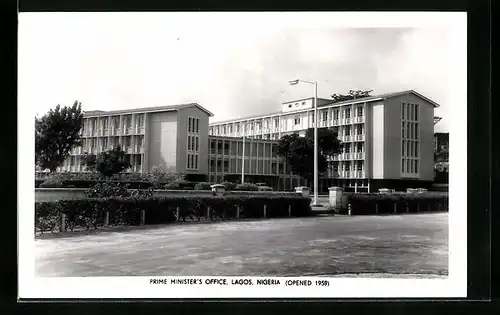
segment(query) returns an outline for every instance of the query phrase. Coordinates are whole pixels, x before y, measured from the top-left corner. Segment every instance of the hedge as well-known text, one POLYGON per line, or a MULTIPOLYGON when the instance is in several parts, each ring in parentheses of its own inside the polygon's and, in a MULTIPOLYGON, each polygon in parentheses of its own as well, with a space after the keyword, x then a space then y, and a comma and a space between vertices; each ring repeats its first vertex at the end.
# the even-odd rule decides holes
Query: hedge
MULTIPOLYGON (((406 213, 412 213, 436 211, 448 211, 448 194, 434 194, 430 193, 416 194, 378 194, 345 194, 347 200, 347 204, 350 205, 351 215, 366 215, 383 214, 406 213)), ((345 213, 349 209, 342 209, 345 213)))
POLYGON ((189 218, 193 220, 199 220, 206 217, 208 207, 210 207, 210 220, 224 219, 237 219, 237 208, 240 207, 239 218, 264 218, 264 204, 266 208, 266 218, 289 217, 288 209, 291 205, 291 216, 296 217, 313 216, 309 199, 301 196, 211 196, 203 197, 195 196, 171 197, 159 198, 92 198, 73 200, 65 200, 35 203, 35 227, 38 232, 61 230, 61 213, 66 215, 66 230, 83 229, 97 229, 105 224, 106 215, 109 214, 109 225, 129 225, 133 226, 141 224, 141 214, 143 209, 145 214, 145 225, 162 224, 177 221, 177 208, 179 208, 179 221, 184 221, 189 218))

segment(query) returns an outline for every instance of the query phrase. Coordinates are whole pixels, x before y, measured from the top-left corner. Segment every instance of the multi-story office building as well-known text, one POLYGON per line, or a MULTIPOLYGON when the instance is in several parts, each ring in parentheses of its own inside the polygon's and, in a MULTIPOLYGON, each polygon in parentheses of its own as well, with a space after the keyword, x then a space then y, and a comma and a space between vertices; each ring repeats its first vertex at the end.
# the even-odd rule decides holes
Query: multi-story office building
POLYGON ((184 172, 192 177, 200 174, 203 178, 208 172, 208 120, 213 114, 196 103, 188 104, 114 111, 95 111, 85 112, 83 126, 81 133, 83 145, 73 149, 70 158, 66 160, 60 171, 66 171, 79 172, 85 169, 82 163, 82 155, 86 153, 96 154, 109 150, 118 145, 126 152, 125 160, 132 165, 128 171, 135 172, 143 172, 149 170, 154 166, 164 166, 172 172, 184 172))
POLYGON ((251 138, 247 139, 231 137, 213 136, 209 136, 210 145, 209 148, 209 175, 208 180, 213 183, 219 183, 223 181, 241 182, 244 169, 244 181, 254 183, 265 183, 280 190, 288 190, 293 189, 298 186, 305 185, 306 182, 299 177, 292 174, 289 168, 283 160, 277 154, 277 146, 278 142, 274 140, 258 139, 251 138))
MULTIPOLYGON (((320 128, 332 128, 336 130, 342 143, 342 153, 334 158, 331 169, 321 176, 318 189, 325 192, 328 187, 336 185, 373 191, 380 187, 397 188, 424 186, 431 185, 433 178, 433 151, 434 109, 438 104, 413 90, 405 91, 339 102, 318 98, 318 124, 320 128)), ((278 139, 283 135, 293 133, 305 134, 306 130, 314 126, 314 98, 284 103, 281 111, 271 114, 242 118, 210 124, 209 135, 233 137, 244 137, 258 139, 278 139)))
MULTIPOLYGON (((185 172, 189 177, 212 182, 241 181, 242 163, 244 159, 245 182, 265 182, 279 189, 289 189, 299 185, 310 184, 292 175, 286 164, 277 156, 275 148, 278 139, 287 134, 296 133, 303 135, 314 123, 314 97, 283 103, 281 111, 276 113, 237 119, 209 124, 212 113, 195 103, 191 104, 113 111, 98 111, 86 112, 82 131, 83 143, 82 147, 74 149, 71 156, 59 170, 66 171, 84 171, 81 158, 85 152, 97 154, 120 144, 126 153, 126 158, 132 166, 129 171, 144 172, 155 166, 163 165, 173 172, 185 172)), ((342 143, 342 153, 333 158, 332 167, 324 174, 320 174, 319 191, 325 193, 330 186, 351 187, 360 191, 375 191, 380 188, 424 187, 431 184, 434 177, 434 108, 440 105, 412 90, 339 102, 318 98, 318 128, 332 128, 336 130, 342 143)))

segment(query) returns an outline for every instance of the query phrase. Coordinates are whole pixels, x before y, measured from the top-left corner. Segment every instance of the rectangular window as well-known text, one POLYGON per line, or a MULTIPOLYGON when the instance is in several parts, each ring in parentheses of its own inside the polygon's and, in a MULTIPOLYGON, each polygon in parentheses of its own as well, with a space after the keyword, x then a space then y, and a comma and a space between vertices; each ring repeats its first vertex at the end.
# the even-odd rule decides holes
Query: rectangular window
POLYGON ((405 120, 405 103, 402 103, 401 108, 401 119, 404 120, 405 120))
POLYGON ((406 161, 407 166, 406 167, 407 172, 409 173, 410 171, 410 162, 411 162, 408 158, 406 161))
POLYGON ((190 162, 190 154, 188 154, 187 157, 187 169, 190 169, 191 168, 190 165, 191 167, 190 162))
POLYGON ((405 163, 405 159, 401 159, 401 172, 404 173, 405 173, 405 167, 404 169, 405 163))
POLYGON ((402 140, 402 145, 401 143, 402 151, 402 156, 405 156, 405 142, 406 141, 402 140))
POLYGON ((350 126, 346 126, 345 131, 345 136, 350 136, 351 134, 351 128, 350 126))
POLYGON ((224 126, 222 126, 222 134, 225 134, 226 132, 226 127, 224 126))
POLYGON ((405 122, 402 122, 401 133, 402 131, 401 136, 403 138, 405 138, 405 122))
POLYGON ((357 135, 362 135, 363 133, 363 129, 361 125, 360 124, 357 128, 357 135))
POLYGON ((358 117, 362 117, 363 115, 363 107, 359 106, 357 109, 357 115, 358 117))
POLYGON ((419 155, 419 150, 418 152, 419 146, 418 147, 419 142, 417 140, 415 143, 415 157, 417 157, 418 159, 419 155))
POLYGON ((196 139, 196 145, 195 149, 198 153, 199 149, 199 137, 194 138, 196 139))
POLYGON ((418 121, 418 110, 419 106, 417 103, 415 106, 415 120, 418 121))
POLYGON ((294 119, 294 123, 295 125, 299 125, 300 123, 300 116, 295 116, 294 119))
POLYGON ((415 137, 418 141, 419 137, 419 125, 417 122, 415 125, 415 137))
POLYGON ((410 145, 411 143, 410 142, 406 142, 406 156, 408 157, 412 156, 410 154, 410 149, 411 145, 410 145))
POLYGON ((228 128, 228 133, 232 133, 232 125, 229 125, 228 128))
POLYGON ((418 173, 419 172, 418 167, 419 163, 418 162, 420 161, 416 160, 415 161, 415 173, 418 173))
POLYGON ((322 114, 322 118, 323 122, 326 122, 328 117, 328 113, 327 111, 323 111, 322 114))
POLYGON ((189 152, 191 149, 191 136, 188 136, 188 148, 187 148, 189 152))
POLYGON ((188 132, 191 132, 192 130, 192 118, 188 118, 188 132))
POLYGON ((410 120, 410 104, 407 104, 406 119, 409 120, 410 120))
POLYGON ((275 128, 278 128, 279 126, 279 119, 276 119, 274 120, 275 124, 275 128))
POLYGON ((339 118, 339 111, 338 109, 334 109, 333 113, 334 119, 334 120, 338 120, 339 118))
POLYGON ((406 126, 406 134, 407 132, 406 137, 409 138, 410 138, 410 123, 408 122, 406 126))
POLYGON ((200 156, 196 155, 195 156, 195 169, 198 169, 198 157, 200 156))
POLYGON ((240 124, 236 124, 236 132, 240 132, 240 124))
POLYGON ((254 131, 254 125, 252 122, 250 125, 250 130, 253 131, 254 131))
POLYGON ((348 119, 349 119, 351 115, 351 111, 350 107, 349 107, 345 109, 345 118, 348 119))

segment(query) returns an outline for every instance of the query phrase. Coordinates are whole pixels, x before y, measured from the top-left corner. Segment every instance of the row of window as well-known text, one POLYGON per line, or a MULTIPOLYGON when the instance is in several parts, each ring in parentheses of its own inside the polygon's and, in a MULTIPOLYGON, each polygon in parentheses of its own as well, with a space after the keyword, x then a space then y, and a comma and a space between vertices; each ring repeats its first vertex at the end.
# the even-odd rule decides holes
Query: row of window
MULTIPOLYGON (((111 122, 111 126, 115 129, 120 129, 120 117, 107 117, 99 119, 96 118, 92 119, 87 119, 84 123, 82 127, 82 131, 86 131, 87 125, 90 130, 95 131, 98 129, 98 122, 102 122, 103 127, 104 131, 108 129, 109 120, 111 122)), ((123 120, 122 118, 124 128, 132 128, 132 116, 123 116, 123 120)), ((139 125, 140 129, 144 127, 144 114, 138 116, 135 120, 135 125, 139 125)))
POLYGON ((188 145, 187 149, 188 151, 192 151, 199 152, 199 136, 192 136, 188 135, 188 139, 187 144, 188 145))
MULTIPOLYGON (((102 146, 106 147, 109 145, 119 145, 119 137, 113 137, 109 138, 107 137, 103 137, 101 138, 94 138, 82 139, 82 147, 89 147, 87 146, 93 147, 102 146)), ((138 137, 133 140, 131 136, 127 136, 122 138, 122 141, 121 145, 124 146, 137 145, 141 147, 143 147, 144 143, 144 137, 138 137)))
MULTIPOLYGON (((289 174, 290 171, 283 162, 278 163, 261 160, 245 160, 245 172, 252 173, 277 174, 289 174)), ((229 161, 227 160, 215 160, 211 159, 209 165, 209 171, 213 173, 232 173, 241 172, 242 168, 242 159, 237 159, 229 161)), ((351 162, 333 163, 329 170, 334 172, 345 171, 364 171, 364 163, 361 161, 353 161, 351 162)))
POLYGON ((417 140, 420 138, 419 135, 419 123, 411 122, 404 122, 403 120, 401 127, 401 137, 404 139, 410 139, 417 140))
POLYGON ((199 160, 199 155, 197 154, 188 154, 187 157, 187 169, 190 170, 198 170, 199 166, 198 164, 199 160))
POLYGON ((189 117, 188 120, 188 132, 193 133, 199 133, 199 123, 200 119, 199 118, 189 117))
POLYGON ((418 121, 419 114, 418 112, 419 108, 419 104, 406 103, 402 103, 401 106, 401 119, 404 121, 418 121))
POLYGON ((418 158, 419 156, 419 141, 403 140, 402 139, 402 143, 401 147, 402 151, 402 155, 403 157, 407 157, 418 158))
MULTIPOLYGON (((243 126, 243 129, 245 132, 249 130, 253 131, 256 126, 257 129, 261 129, 263 124, 262 121, 257 121, 254 123, 235 123, 235 132, 240 132, 240 126, 243 126)), ((224 134, 233 132, 233 125, 231 124, 226 125, 211 127, 210 130, 211 134, 213 134, 214 127, 215 129, 215 134, 224 134)), ((319 110, 322 121, 327 122, 330 110, 319 110)), ((351 118, 351 108, 347 107, 342 111, 343 117, 348 119, 351 118)), ((338 120, 339 118, 340 109, 332 109, 330 115, 333 115, 333 120, 338 120)), ((355 111, 357 117, 362 117, 364 113, 364 109, 362 106, 358 106, 355 111)), ((294 117, 294 124, 296 125, 300 124, 301 116, 298 115, 294 117)), ((264 120, 264 128, 270 128, 270 120, 264 120)), ((279 127, 279 118, 274 118, 274 127, 277 128, 279 127)), ((312 115, 312 121, 314 124, 314 115, 312 115)))
POLYGON ((351 149, 353 153, 354 152, 355 152, 359 153, 364 152, 364 147, 363 143, 357 143, 357 144, 350 145, 352 144, 341 144, 342 152, 347 153, 351 153, 351 149))
POLYGON ((419 172, 419 161, 418 159, 406 158, 402 158, 401 161, 401 172, 404 174, 418 174, 419 172))

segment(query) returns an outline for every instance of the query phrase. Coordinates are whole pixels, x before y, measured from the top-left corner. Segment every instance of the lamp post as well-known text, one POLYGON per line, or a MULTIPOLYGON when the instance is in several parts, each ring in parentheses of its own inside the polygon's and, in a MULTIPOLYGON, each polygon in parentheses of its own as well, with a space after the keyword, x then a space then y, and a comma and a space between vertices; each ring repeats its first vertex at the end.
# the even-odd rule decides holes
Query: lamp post
POLYGON ((314 143, 314 169, 313 173, 314 177, 314 189, 313 206, 318 205, 317 201, 318 197, 318 143, 318 132, 317 127, 318 123, 317 106, 317 81, 309 81, 297 79, 289 81, 289 85, 296 85, 300 82, 314 85, 314 143))

